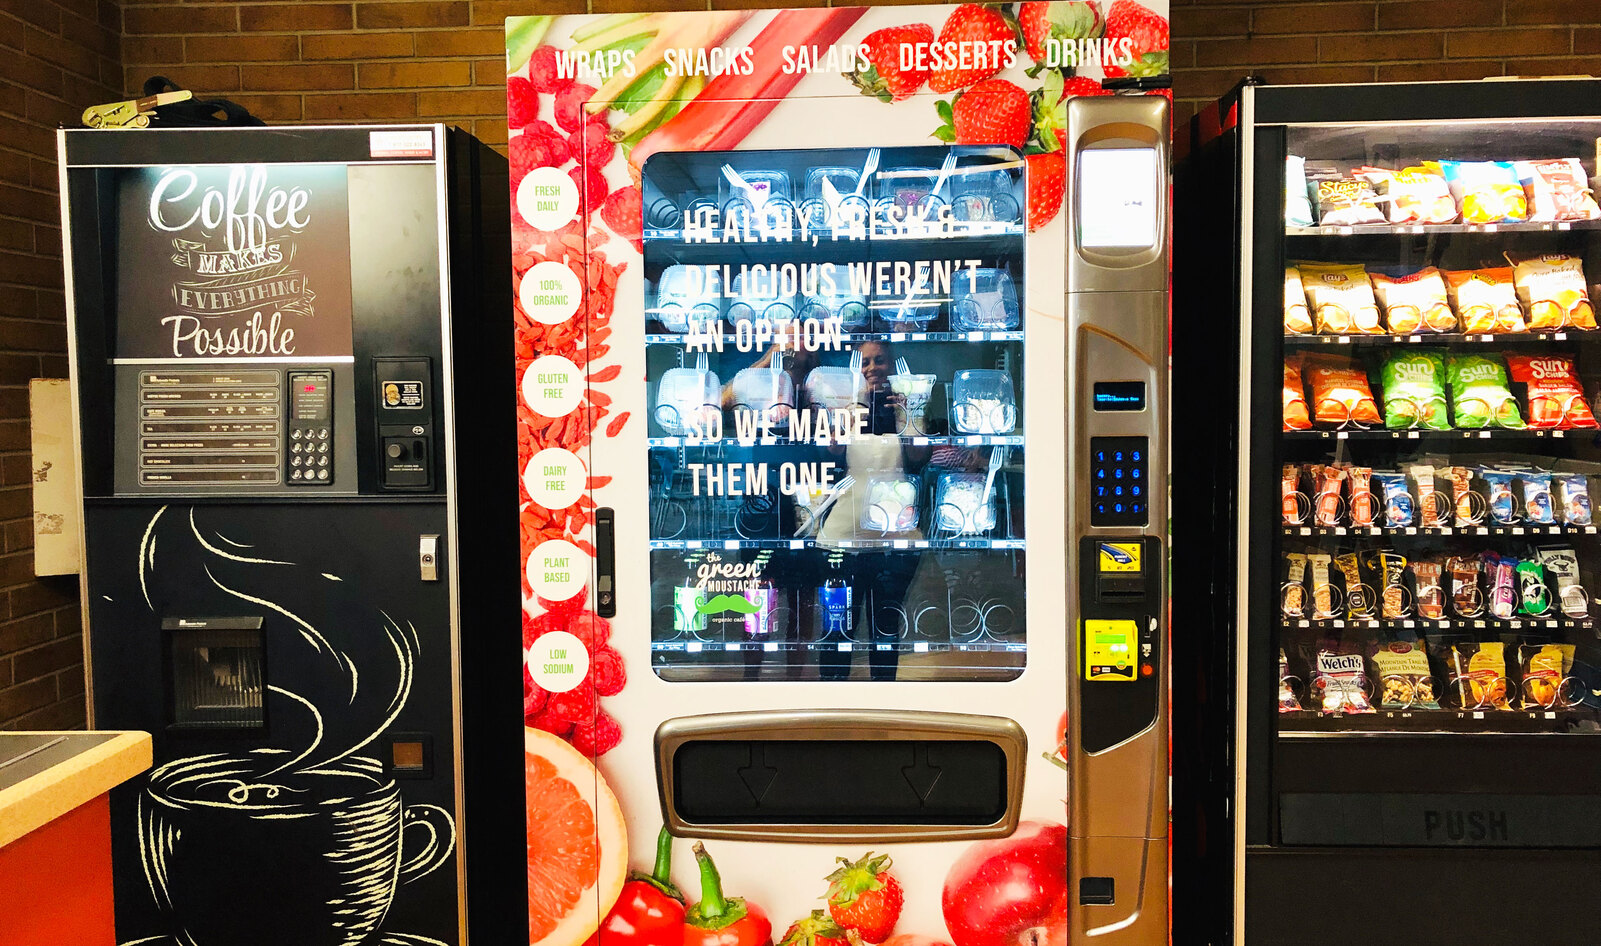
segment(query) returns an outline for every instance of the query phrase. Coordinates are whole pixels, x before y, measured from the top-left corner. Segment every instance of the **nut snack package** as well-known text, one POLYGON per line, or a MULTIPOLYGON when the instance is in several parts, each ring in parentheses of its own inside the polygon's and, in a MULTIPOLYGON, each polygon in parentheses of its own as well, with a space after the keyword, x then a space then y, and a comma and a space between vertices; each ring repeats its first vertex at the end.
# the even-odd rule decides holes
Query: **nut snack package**
POLYGON ((1376 701, 1380 709, 1439 709, 1427 654, 1421 642, 1416 640, 1396 639, 1378 643, 1371 657, 1376 682, 1376 701))
POLYGON ((1507 260, 1512 265, 1514 286, 1517 299, 1527 311, 1528 325, 1530 329, 1554 329, 1569 328, 1592 330, 1597 328, 1594 310, 1588 295, 1583 263, 1580 258, 1566 254, 1521 255, 1505 253, 1507 260))

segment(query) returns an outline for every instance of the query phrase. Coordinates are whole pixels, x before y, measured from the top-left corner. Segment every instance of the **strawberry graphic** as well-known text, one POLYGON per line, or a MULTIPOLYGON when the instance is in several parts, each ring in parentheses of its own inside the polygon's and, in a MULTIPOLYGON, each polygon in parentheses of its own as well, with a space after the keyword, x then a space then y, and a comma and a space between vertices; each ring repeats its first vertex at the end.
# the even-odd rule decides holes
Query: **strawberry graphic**
POLYGON ((941 28, 938 39, 939 49, 958 50, 962 46, 946 46, 952 43, 966 45, 972 65, 963 69, 958 61, 951 61, 949 55, 937 63, 929 83, 933 91, 944 93, 963 88, 994 75, 1015 61, 1018 33, 1015 20, 1007 13, 995 8, 968 3, 956 6, 941 28))
POLYGON ((1065 191, 1065 156, 1062 151, 1027 155, 1027 229, 1032 232, 1053 220, 1061 207, 1065 191))
POLYGON ((1109 61, 1102 66, 1108 78, 1128 76, 1144 77, 1168 73, 1169 25, 1168 20, 1132 0, 1115 0, 1107 12, 1105 33, 1106 37, 1115 41, 1127 40, 1132 61, 1126 68, 1109 61))
POLYGON ((870 852, 855 862, 842 857, 836 859, 843 865, 827 876, 829 887, 825 896, 830 914, 839 926, 848 931, 854 931, 867 943, 883 943, 891 934, 900 915, 904 897, 900 883, 888 872, 892 862, 889 855, 874 855, 870 852))
POLYGON ((778 941, 778 946, 848 946, 847 932, 822 910, 813 910, 810 915, 793 923, 778 941))
MULTIPOLYGON (((1026 48, 1031 58, 1037 63, 1046 62, 1049 39, 1066 40, 1101 37, 1105 27, 1105 21, 1095 0, 1030 0, 1021 5, 1019 21, 1026 48)), ((1067 64, 1059 54, 1053 65, 1059 66, 1067 64)))
POLYGON ((932 27, 922 22, 877 30, 863 39, 864 52, 871 65, 864 70, 846 75, 864 94, 876 97, 885 102, 899 101, 913 95, 931 76, 931 70, 902 69, 900 51, 903 44, 925 44, 933 41, 934 35, 932 27))
POLYGON ((1008 144, 1020 150, 1029 138, 1032 121, 1032 108, 1029 94, 1013 83, 1005 80, 993 79, 980 82, 960 95, 952 103, 938 102, 935 109, 948 124, 936 130, 933 135, 943 141, 960 144, 1008 144))
POLYGON ((1065 148, 1066 99, 1076 96, 1097 96, 1114 94, 1102 87, 1099 81, 1088 77, 1074 76, 1063 78, 1060 72, 1051 70, 1046 73, 1042 88, 1031 94, 1035 133, 1041 150, 1053 151, 1065 148))

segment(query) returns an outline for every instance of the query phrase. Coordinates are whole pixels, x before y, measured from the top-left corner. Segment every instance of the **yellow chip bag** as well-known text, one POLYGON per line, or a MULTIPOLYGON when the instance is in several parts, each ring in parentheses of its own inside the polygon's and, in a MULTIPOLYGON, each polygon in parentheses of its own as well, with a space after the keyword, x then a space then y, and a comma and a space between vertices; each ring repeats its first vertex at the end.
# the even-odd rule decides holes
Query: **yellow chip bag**
POLYGON ((1323 334, 1383 334, 1378 308, 1367 273, 1361 264, 1342 264, 1315 262, 1296 263, 1307 299, 1312 310, 1317 331, 1323 334))
POLYGON ((1554 254, 1519 256, 1507 252, 1506 258, 1512 265, 1516 296, 1527 310, 1529 328, 1534 329, 1558 329, 1567 327, 1590 330, 1598 327, 1588 295, 1582 259, 1565 254, 1554 254))
POLYGON ((1286 267, 1284 293, 1284 326, 1287 334, 1308 334, 1313 333, 1314 327, 1308 311, 1306 296, 1299 271, 1294 267, 1286 267))
POLYGON ((1432 332, 1450 332, 1456 330, 1457 322, 1449 303, 1446 285, 1439 270, 1434 267, 1428 267, 1415 273, 1394 278, 1380 273, 1371 273, 1370 277, 1377 300, 1384 308, 1387 322, 1392 333, 1403 334, 1422 330, 1432 332))
POLYGON ((1444 273, 1450 299, 1453 304, 1463 332, 1488 334, 1521 333, 1528 330, 1513 287, 1513 270, 1509 266, 1474 270, 1448 271, 1444 273))

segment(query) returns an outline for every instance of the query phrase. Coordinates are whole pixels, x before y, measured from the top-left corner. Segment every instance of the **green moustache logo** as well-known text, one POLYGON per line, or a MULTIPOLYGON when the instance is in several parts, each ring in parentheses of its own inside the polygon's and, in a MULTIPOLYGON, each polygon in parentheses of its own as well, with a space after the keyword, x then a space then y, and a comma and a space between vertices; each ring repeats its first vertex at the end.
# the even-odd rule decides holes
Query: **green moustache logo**
POLYGON ((732 611, 744 614, 754 613, 760 610, 760 605, 752 602, 741 596, 721 594, 704 601, 697 601, 695 605, 697 612, 703 615, 709 615, 732 611))

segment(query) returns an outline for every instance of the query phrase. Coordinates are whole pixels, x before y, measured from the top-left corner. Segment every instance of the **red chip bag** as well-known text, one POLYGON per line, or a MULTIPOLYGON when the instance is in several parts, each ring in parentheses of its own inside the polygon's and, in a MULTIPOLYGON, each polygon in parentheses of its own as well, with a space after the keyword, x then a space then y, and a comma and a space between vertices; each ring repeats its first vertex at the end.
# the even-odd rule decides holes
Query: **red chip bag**
POLYGON ((1338 427, 1354 424, 1363 427, 1380 425, 1381 418, 1370 387, 1366 371, 1353 359, 1337 355, 1306 354, 1303 361, 1304 371, 1309 375, 1312 387, 1314 416, 1317 423, 1338 427))
POLYGON ((1527 386, 1527 400, 1529 411, 1529 427, 1545 429, 1597 429, 1598 423, 1585 399, 1572 357, 1556 354, 1507 354, 1507 363, 1512 381, 1527 386))
POLYGON ((1312 427, 1305 395, 1305 387, 1301 366, 1301 355, 1286 356, 1284 368, 1283 397, 1283 426, 1285 430, 1306 430, 1312 427))

